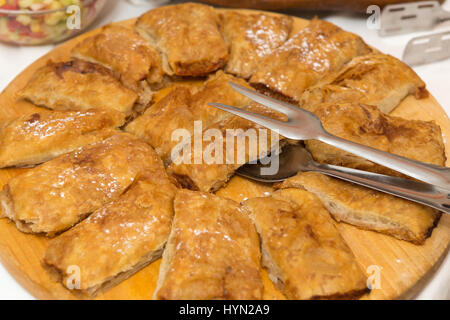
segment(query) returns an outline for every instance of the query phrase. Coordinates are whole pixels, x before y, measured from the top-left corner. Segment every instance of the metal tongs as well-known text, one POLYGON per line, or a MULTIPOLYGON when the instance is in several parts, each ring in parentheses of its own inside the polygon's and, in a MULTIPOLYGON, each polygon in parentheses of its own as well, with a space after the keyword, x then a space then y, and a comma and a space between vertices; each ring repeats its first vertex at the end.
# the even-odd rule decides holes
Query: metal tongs
POLYGON ((421 1, 416 2, 397 4, 393 4, 385 6, 381 14, 379 32, 380 36, 391 36, 401 34, 430 30, 437 25, 446 21, 450 20, 450 12, 444 11, 438 1, 421 1))
MULTIPOLYGON (((274 99, 234 83, 230 82, 231 87, 238 92, 256 102, 269 108, 282 113, 289 117, 286 122, 273 119, 256 113, 219 103, 209 103, 209 105, 231 113, 256 123, 278 133, 287 138, 295 140, 307 140, 314 139, 328 144, 343 150, 427 183, 425 184, 418 182, 410 184, 407 179, 396 178, 392 181, 399 179, 397 188, 401 187, 403 191, 410 192, 410 197, 403 195, 402 197, 431 206, 430 202, 435 204, 432 206, 450 214, 450 168, 442 167, 424 163, 379 150, 334 136, 323 128, 321 121, 317 116, 310 112, 288 103, 274 99), (416 200, 419 193, 428 199, 426 203, 416 200), (408 190, 408 186, 414 187, 408 190)), ((385 184, 386 190, 380 187, 384 184, 370 185, 370 178, 368 178, 369 184, 362 184, 377 190, 397 195, 393 190, 396 186, 385 184)), ((356 175, 361 170, 354 170, 356 175)))
MULTIPOLYGON (((379 36, 390 36, 421 31, 432 30, 436 25, 450 20, 450 12, 444 10, 438 1, 422 1, 413 3, 394 4, 385 6, 381 14, 379 36)), ((402 60, 410 66, 415 66, 443 60, 450 58, 450 31, 446 31, 412 38, 407 44, 403 54, 402 60)))
POLYGON ((407 44, 403 54, 402 60, 410 66, 416 66, 444 60, 450 58, 450 31, 448 31, 439 33, 412 38, 407 44))

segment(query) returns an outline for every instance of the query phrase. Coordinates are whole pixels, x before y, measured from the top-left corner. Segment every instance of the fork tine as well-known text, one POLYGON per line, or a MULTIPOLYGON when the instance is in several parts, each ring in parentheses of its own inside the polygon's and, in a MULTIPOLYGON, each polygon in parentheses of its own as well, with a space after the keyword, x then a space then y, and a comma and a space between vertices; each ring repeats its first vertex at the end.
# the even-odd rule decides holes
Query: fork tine
POLYGON ((286 122, 275 120, 271 118, 255 113, 224 104, 218 103, 208 103, 209 106, 215 107, 233 114, 253 122, 258 124, 280 134, 285 136, 285 134, 290 135, 284 130, 284 126, 286 126, 286 122))
POLYGON ((230 81, 229 83, 232 88, 241 94, 245 96, 258 103, 282 113, 288 115, 299 111, 299 107, 288 103, 277 100, 247 88, 236 83, 230 81))
MULTIPOLYGON (((231 113, 248 120, 267 127, 273 126, 274 131, 285 123, 282 121, 276 120, 262 115, 257 113, 252 112, 232 106, 224 104, 218 103, 209 103, 209 105, 231 113)), ((268 128, 271 129, 273 128, 268 128)))

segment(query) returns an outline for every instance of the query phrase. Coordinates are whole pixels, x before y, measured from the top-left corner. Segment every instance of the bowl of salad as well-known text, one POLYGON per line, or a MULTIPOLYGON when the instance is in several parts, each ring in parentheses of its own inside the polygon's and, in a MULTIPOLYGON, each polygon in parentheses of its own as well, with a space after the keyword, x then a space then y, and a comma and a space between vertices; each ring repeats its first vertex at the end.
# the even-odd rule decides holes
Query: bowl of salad
POLYGON ((60 42, 78 33, 87 27, 97 17, 107 0, 0 0, 0 41, 21 45, 36 45, 60 42))

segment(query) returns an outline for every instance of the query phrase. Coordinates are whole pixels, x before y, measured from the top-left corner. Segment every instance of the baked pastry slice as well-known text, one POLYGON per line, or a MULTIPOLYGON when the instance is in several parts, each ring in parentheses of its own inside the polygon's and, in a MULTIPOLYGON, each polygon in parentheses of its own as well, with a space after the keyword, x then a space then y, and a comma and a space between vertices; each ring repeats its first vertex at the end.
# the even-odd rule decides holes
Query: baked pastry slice
POLYGON ((225 40, 230 49, 230 55, 224 71, 246 79, 250 78, 256 70, 262 59, 286 41, 291 31, 293 21, 292 17, 283 15, 276 16, 263 13, 257 14, 243 14, 231 11, 226 11, 221 14, 223 28, 223 32, 225 40))
MULTIPOLYGON (((336 136, 381 150, 419 161, 442 166, 445 166, 445 151, 440 127, 436 123, 417 120, 409 120, 384 114, 376 107, 367 105, 347 103, 337 104, 325 104, 315 106, 314 112, 320 119, 325 129, 336 136)), ((339 165, 369 171, 391 175, 401 175, 397 172, 376 164, 316 140, 309 140, 305 143, 315 160, 324 163, 339 165)))
POLYGON ((144 114, 138 117, 127 125, 125 130, 143 140, 152 146, 166 164, 171 163, 171 150, 179 143, 176 139, 172 140, 172 135, 178 130, 186 130, 192 134, 194 130, 194 119, 190 107, 192 97, 191 90, 183 86, 176 87, 159 101, 154 104, 144 112, 144 114))
POLYGON ((118 132, 116 129, 124 124, 125 119, 122 113, 112 110, 105 110, 94 109, 85 111, 71 111, 51 112, 45 111, 24 115, 12 120, 0 122, 0 167, 23 166, 35 165, 52 159, 60 155, 86 145, 100 141, 118 132))
POLYGON ((77 45, 71 52, 72 57, 100 64, 112 70, 116 77, 118 77, 124 86, 139 94, 139 103, 146 105, 151 101, 152 91, 160 88, 163 81, 163 75, 161 58, 154 48, 144 39, 131 29, 125 27, 114 25, 109 25, 101 29, 100 33, 86 39, 77 45))
POLYGON ((203 76, 222 68, 226 63, 228 56, 228 50, 219 29, 219 19, 218 15, 212 7, 200 4, 190 3, 165 6, 153 9, 142 15, 137 21, 135 27, 138 33, 149 41, 161 54, 163 61, 163 67, 165 72, 170 75, 187 76, 203 76))
POLYGON ((107 204, 75 227, 50 241, 44 257, 44 262, 51 272, 58 276, 64 285, 74 292, 89 296, 93 296, 100 291, 106 290, 132 275, 161 256, 165 244, 170 233, 173 214, 173 201, 176 189, 170 182, 165 174, 144 174, 135 181, 124 194, 114 201, 107 204), (71 282, 72 271, 71 266, 78 266, 80 277, 78 286, 71 282))
MULTIPOLYGON (((194 190, 198 190, 206 192, 214 192, 224 185, 232 176, 238 168, 251 161, 255 161, 268 155, 273 151, 278 151, 285 140, 277 134, 243 118, 234 116, 230 118, 217 123, 204 130, 202 148, 196 149, 195 142, 191 142, 188 149, 183 149, 178 152, 167 169, 170 174, 175 177, 182 186, 194 190)), ((246 110, 264 115, 279 120, 285 120, 285 116, 268 108, 252 103, 246 110)))
POLYGON ((210 106, 209 103, 213 102, 217 102, 234 106, 239 108, 243 108, 250 104, 251 100, 234 90, 229 84, 229 82, 234 82, 238 84, 250 88, 249 84, 244 80, 225 73, 221 70, 209 76, 201 89, 194 93, 192 98, 191 109, 194 119, 202 121, 202 127, 205 128, 210 126, 213 124, 231 117, 232 115, 225 111, 210 106))
POLYGON ((54 110, 68 110, 81 111, 91 109, 113 109, 123 113, 127 116, 131 116, 134 112, 134 107, 138 97, 136 93, 125 87, 115 78, 110 70, 100 65, 79 60, 55 63, 51 62, 36 71, 24 89, 20 91, 19 95, 37 105, 54 110))
POLYGON ((251 78, 250 83, 258 89, 281 97, 296 102, 300 101, 301 95, 305 89, 315 84, 329 72, 335 72, 356 56, 367 54, 372 51, 360 37, 348 32, 344 31, 330 22, 322 21, 315 18, 304 28, 275 50, 271 54, 264 58, 251 78))
POLYGON ((231 200, 207 193, 203 193, 186 190, 179 190, 174 201, 175 214, 171 233, 162 258, 157 286, 154 297, 163 300, 198 299, 262 299, 263 285, 261 277, 259 239, 251 220, 239 204, 231 200))
POLYGON ((192 88, 188 88, 180 86, 175 88, 164 97, 149 108, 144 114, 128 124, 126 130, 147 142, 155 149, 162 158, 166 164, 171 163, 171 151, 175 146, 184 144, 183 139, 177 136, 175 130, 185 130, 188 137, 186 143, 190 143, 190 139, 194 134, 194 121, 198 121, 197 124, 199 132, 215 123, 231 117, 230 113, 214 108, 208 105, 209 102, 218 102, 240 107, 245 107, 251 100, 241 95, 232 89, 229 85, 229 80, 248 87, 248 84, 243 80, 237 78, 219 71, 215 74, 210 76, 206 82, 195 92, 192 88), (171 137, 175 133, 174 139, 171 137))
POLYGON ((418 98, 422 98, 426 96, 425 84, 410 67, 392 56, 378 53, 374 53, 368 55, 356 57, 350 62, 337 72, 329 75, 324 78, 316 85, 308 89, 303 94, 299 105, 308 110, 312 110, 315 105, 322 103, 341 103, 346 102, 367 104, 377 106, 382 112, 387 113, 391 112, 405 97, 411 94, 418 98))
POLYGON ((406 200, 370 189, 313 172, 300 173, 284 182, 278 188, 301 188, 315 194, 336 220, 348 223, 364 229, 376 231, 387 234, 399 239, 409 241, 416 244, 422 244, 431 234, 441 215, 437 210, 406 200))
POLYGON ((151 170, 156 172, 164 170, 162 162, 152 148, 145 143, 125 133, 121 133, 99 142, 58 157, 11 179, 4 187, 0 194, 0 202, 2 206, 2 214, 15 222, 18 229, 28 233, 42 233, 52 236, 71 227, 105 204, 119 197, 133 182, 140 174, 151 170))
POLYGON ((356 298, 367 291, 366 279, 357 262, 352 252, 340 235, 330 216, 317 197, 306 191, 292 188, 278 191, 267 197, 249 199, 243 202, 244 208, 248 209, 261 239, 263 265, 268 269, 270 277, 282 291, 288 299, 323 299, 356 298))

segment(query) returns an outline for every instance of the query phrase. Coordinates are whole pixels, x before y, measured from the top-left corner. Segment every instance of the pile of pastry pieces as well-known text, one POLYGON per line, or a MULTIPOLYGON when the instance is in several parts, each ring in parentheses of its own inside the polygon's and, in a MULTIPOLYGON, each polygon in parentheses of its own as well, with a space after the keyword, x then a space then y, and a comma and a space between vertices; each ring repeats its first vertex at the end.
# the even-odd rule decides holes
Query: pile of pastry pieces
MULTIPOLYGON (((367 292, 365 275, 335 225, 335 220, 383 233, 419 245, 429 237, 441 214, 424 206, 315 173, 302 173, 276 186, 274 192, 239 203, 213 194, 227 183, 240 164, 192 164, 173 161, 171 151, 176 143, 171 138, 172 131, 181 128, 193 132, 194 121, 201 121, 203 129, 215 128, 223 132, 230 128, 260 128, 254 124, 209 106, 207 102, 219 102, 260 112, 276 118, 280 115, 250 101, 231 89, 227 82, 232 81, 296 104, 315 113, 329 132, 344 138, 420 161, 441 165, 445 163, 444 147, 439 126, 432 122, 406 120, 388 115, 405 97, 412 94, 418 99, 426 97, 425 85, 412 70, 401 62, 370 47, 359 37, 327 22, 314 19, 305 28, 297 29, 292 17, 263 13, 241 13, 234 11, 218 11, 206 5, 188 3, 157 8, 141 15, 133 27, 108 25, 92 36, 77 43, 67 61, 50 62, 36 71, 18 97, 40 106, 43 110, 1 123, 0 167, 35 166, 5 184, 0 196, 3 216, 14 222, 20 231, 52 237, 43 261, 48 270, 73 292, 91 297, 128 277, 163 256, 154 298, 159 299, 259 299, 263 297, 262 267, 266 267, 272 280, 288 299, 356 298, 367 292), (69 269, 79 267, 81 279, 76 287, 68 286, 69 269), (155 100, 154 93, 164 89, 165 95, 155 100)), ((398 173, 316 141, 304 141, 305 145, 317 161, 393 175, 398 173)), ((255 159, 268 150, 246 153, 247 160, 255 159)))

